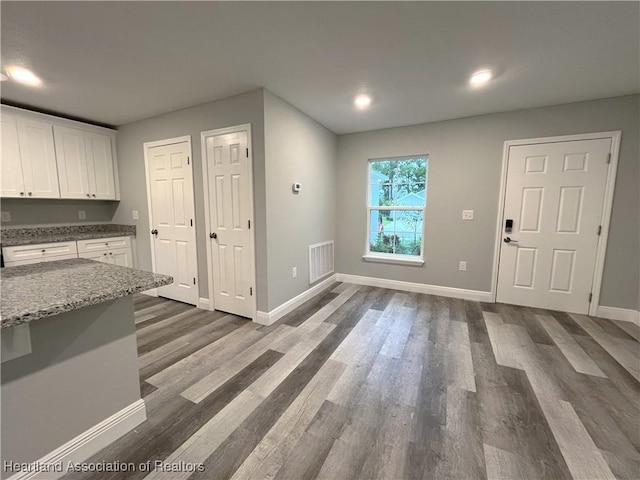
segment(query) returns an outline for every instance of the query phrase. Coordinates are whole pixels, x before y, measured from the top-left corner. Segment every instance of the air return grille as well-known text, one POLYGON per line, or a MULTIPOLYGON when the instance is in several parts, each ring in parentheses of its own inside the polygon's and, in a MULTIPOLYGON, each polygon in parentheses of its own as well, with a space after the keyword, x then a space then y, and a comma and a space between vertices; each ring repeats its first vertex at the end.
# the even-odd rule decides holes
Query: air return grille
POLYGON ((309 282, 311 285, 334 271, 334 241, 328 241, 309 246, 309 282))

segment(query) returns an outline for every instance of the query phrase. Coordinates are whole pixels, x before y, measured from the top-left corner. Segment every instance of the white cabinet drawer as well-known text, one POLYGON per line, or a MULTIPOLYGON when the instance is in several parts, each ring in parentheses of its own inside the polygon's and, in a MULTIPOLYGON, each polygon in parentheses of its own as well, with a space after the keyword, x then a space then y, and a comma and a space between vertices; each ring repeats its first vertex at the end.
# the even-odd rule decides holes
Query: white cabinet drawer
POLYGON ((77 243, 79 253, 104 252, 102 251, 124 248, 131 248, 131 240, 129 236, 124 236, 122 237, 116 237, 96 239, 86 240, 79 240, 77 243))
POLYGON ((32 264, 40 263, 57 261, 61 260, 74 259, 78 258, 77 254, 69 254, 67 255, 51 256, 43 258, 28 259, 24 260, 16 261, 9 261, 5 262, 5 266, 7 267, 32 264))
POLYGON ((60 258, 51 258, 71 255, 71 258, 77 258, 77 249, 76 242, 59 242, 55 243, 4 247, 3 252, 4 258, 6 263, 27 260, 45 261, 47 259, 57 260, 60 258))

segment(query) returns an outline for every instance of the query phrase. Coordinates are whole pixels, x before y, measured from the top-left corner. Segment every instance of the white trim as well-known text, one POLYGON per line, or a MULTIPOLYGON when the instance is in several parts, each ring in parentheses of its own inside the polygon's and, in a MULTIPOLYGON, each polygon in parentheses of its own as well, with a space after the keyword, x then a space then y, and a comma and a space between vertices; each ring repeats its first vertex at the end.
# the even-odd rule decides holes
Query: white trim
POLYGON ((493 263, 491 301, 495 302, 497 295, 497 288, 502 231, 506 190, 509 149, 513 146, 552 143, 611 138, 611 157, 607 175, 602 214, 602 231, 598 241, 592 289, 593 295, 589 310, 589 315, 596 316, 598 310, 604 264, 613 200, 621 137, 621 131, 611 131, 594 133, 504 141, 501 179, 494 252, 494 259, 493 263))
POLYGON ((433 285, 424 284, 386 279, 338 273, 335 281, 355 284, 420 293, 475 301, 492 302, 492 293, 488 292, 433 285))
MULTIPOLYGON (((145 168, 145 173, 149 227, 153 230, 153 219, 151 195, 151 188, 149 170, 149 150, 155 147, 183 143, 187 143, 189 154, 191 170, 192 199, 193 205, 194 222, 196 221, 195 198, 195 191, 193 169, 193 154, 190 134, 184 136, 143 143, 143 149, 145 168)), ((197 256, 197 252, 196 225, 194 224, 191 230, 191 237, 193 244, 193 248, 196 249, 194 256, 194 265, 190 266, 196 278, 199 279, 197 256)), ((155 247, 153 235, 149 233, 149 237, 152 266, 152 272, 157 274, 156 267, 155 247)), ((152 296, 158 296, 157 289, 150 290, 152 296)), ((196 291, 196 303, 198 297, 196 291)))
POLYGON ((257 286, 255 261, 256 257, 255 238, 255 220, 253 190, 253 180, 254 175, 253 164, 252 132, 250 123, 206 131, 201 132, 201 158, 203 177, 203 188, 205 215, 205 226, 207 234, 206 240, 207 268, 208 291, 209 297, 209 310, 215 310, 215 302, 212 265, 212 257, 211 242, 208 236, 211 231, 211 227, 209 203, 209 186, 206 159, 206 138, 209 137, 223 135, 231 133, 246 132, 247 136, 247 147, 249 151, 248 161, 249 173, 249 203, 251 207, 249 210, 252 234, 250 236, 251 242, 250 247, 252 259, 251 263, 251 271, 253 291, 252 302, 252 320, 257 321, 257 286))
POLYGON ((407 256, 397 254, 379 255, 371 253, 362 256, 363 260, 370 262, 393 264, 404 265, 422 266, 426 262, 419 258, 410 258, 407 256))
POLYGON ((204 298, 200 297, 198 301, 198 303, 197 307, 204 310, 213 310, 208 298, 204 298))
POLYGON ((7 480, 47 479, 53 480, 64 476, 69 462, 80 463, 85 461, 103 448, 112 443, 146 420, 146 410, 144 400, 140 399, 82 433, 33 463, 40 465, 47 465, 62 464, 62 472, 18 472, 7 480))
POLYGON ((640 327, 640 311, 629 309, 618 308, 616 307, 598 306, 596 317, 603 318, 613 320, 625 321, 634 323, 640 327))
POLYGON ((256 315, 255 322, 264 325, 270 325, 285 315, 289 313, 329 286, 336 281, 336 273, 319 283, 318 283, 307 290, 277 307, 269 312, 256 311, 256 315))

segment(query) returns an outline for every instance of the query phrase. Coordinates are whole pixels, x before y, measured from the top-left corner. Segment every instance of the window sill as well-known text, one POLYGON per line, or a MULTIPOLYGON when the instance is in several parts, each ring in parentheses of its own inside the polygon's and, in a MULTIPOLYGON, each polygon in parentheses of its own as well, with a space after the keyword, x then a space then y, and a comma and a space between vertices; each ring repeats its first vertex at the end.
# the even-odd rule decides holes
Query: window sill
POLYGON ((424 265, 424 260, 419 258, 404 257, 399 255, 389 256, 366 254, 362 257, 366 262, 384 263, 402 265, 420 266, 424 265))

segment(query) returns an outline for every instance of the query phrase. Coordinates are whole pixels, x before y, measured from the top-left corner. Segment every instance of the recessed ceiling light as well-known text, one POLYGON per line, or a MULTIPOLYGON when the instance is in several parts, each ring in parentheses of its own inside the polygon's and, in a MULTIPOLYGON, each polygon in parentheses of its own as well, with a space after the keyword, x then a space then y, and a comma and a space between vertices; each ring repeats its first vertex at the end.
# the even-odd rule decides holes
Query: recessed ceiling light
POLYGON ((482 86, 486 84, 492 78, 493 74, 491 70, 481 70, 474 73, 470 78, 469 83, 473 86, 482 86))
POLYGON ((365 94, 359 94, 354 100, 354 105, 359 109, 364 109, 370 106, 372 100, 371 97, 365 94))
POLYGON ((10 78, 15 81, 26 85, 36 87, 42 85, 42 80, 38 77, 31 71, 25 68, 21 67, 14 66, 8 68, 7 72, 10 78))

